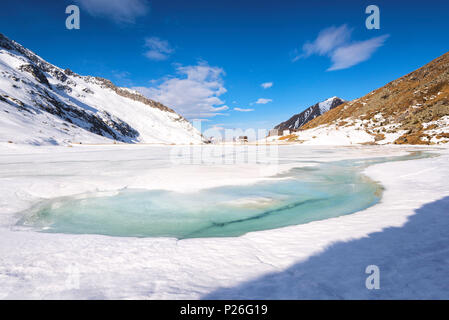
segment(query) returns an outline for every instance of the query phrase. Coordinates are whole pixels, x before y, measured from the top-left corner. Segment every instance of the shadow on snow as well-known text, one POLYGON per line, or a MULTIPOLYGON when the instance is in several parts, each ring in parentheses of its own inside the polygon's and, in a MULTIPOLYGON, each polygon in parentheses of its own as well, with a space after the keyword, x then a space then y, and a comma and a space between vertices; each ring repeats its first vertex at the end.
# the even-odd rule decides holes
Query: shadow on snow
POLYGON ((335 243, 320 253, 281 272, 271 273, 231 288, 220 288, 202 297, 204 299, 425 299, 449 299, 449 196, 427 204, 416 210, 402 227, 389 227, 380 232, 371 233, 367 237, 351 241, 335 243), (368 290, 365 286, 365 280, 370 275, 365 273, 365 268, 369 265, 377 265, 380 270, 380 290, 368 290))

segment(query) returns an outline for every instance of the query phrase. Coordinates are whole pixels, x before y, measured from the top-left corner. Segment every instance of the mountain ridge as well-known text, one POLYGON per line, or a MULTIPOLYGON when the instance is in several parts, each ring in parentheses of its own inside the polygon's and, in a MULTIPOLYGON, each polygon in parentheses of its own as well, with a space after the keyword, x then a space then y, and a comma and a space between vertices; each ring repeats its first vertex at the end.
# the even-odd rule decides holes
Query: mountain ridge
POLYGON ((151 143, 202 143, 205 139, 186 119, 167 106, 145 97, 137 91, 117 86, 106 78, 79 75, 68 69, 64 70, 46 61, 30 50, 0 33, 0 105, 4 112, 1 118, 0 140, 22 143, 43 144, 57 144, 75 142, 109 142, 116 141, 128 143, 146 142, 151 143), (20 128, 31 129, 28 137, 20 128), (90 134, 101 136, 99 138, 90 134))
POLYGON ((319 116, 345 102, 343 100, 335 96, 334 96, 307 108, 303 111, 299 113, 294 115, 286 121, 283 122, 274 127, 274 129, 281 130, 296 130, 300 128, 310 121, 319 116))
POLYGON ((333 126, 337 129, 347 129, 353 127, 363 130, 374 138, 371 142, 378 143, 386 142, 397 144, 424 144, 445 143, 449 142, 449 52, 433 60, 416 70, 388 83, 384 86, 374 90, 361 98, 346 102, 321 116, 314 119, 300 129, 309 130, 333 126), (385 140, 387 135, 391 141, 385 140))

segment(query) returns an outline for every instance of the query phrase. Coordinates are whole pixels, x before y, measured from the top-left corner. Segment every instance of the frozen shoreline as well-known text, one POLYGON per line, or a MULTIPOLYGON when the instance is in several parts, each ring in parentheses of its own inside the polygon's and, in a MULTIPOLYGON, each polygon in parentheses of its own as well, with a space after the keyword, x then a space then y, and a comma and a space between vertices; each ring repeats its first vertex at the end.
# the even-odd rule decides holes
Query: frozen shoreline
MULTIPOLYGON (((208 165, 206 171, 204 166, 166 164, 170 147, 124 146, 119 149, 127 152, 116 152, 116 147, 97 146, 69 148, 57 147, 23 148, 5 150, 0 158, 0 178, 2 182, 0 201, 0 284, 0 298, 25 298, 38 299, 64 298, 87 299, 140 298, 144 299, 189 298, 197 299, 211 294, 211 298, 252 298, 254 292, 243 289, 237 292, 217 290, 223 287, 232 288, 270 273, 284 271, 293 265, 303 262, 326 251, 329 246, 338 242, 360 239, 389 227, 401 227, 419 207, 449 195, 449 149, 426 147, 396 147, 392 146, 333 148, 337 153, 327 154, 325 147, 286 146, 280 148, 280 165, 208 165), (438 150, 439 157, 426 159, 386 163, 369 167, 365 173, 385 186, 386 190, 380 203, 363 211, 341 217, 278 229, 250 233, 237 238, 214 238, 178 240, 167 238, 121 238, 91 235, 46 234, 31 232, 14 232, 10 227, 16 217, 12 213, 26 208, 35 197, 67 195, 96 190, 116 190, 124 187, 163 188, 179 191, 195 188, 207 188, 219 185, 248 184, 263 179, 269 179, 273 173, 298 165, 298 161, 328 161, 342 159, 404 154, 406 150, 424 150, 438 150), (79 286, 67 286, 67 280, 78 279, 79 286), (39 154, 30 154, 30 150, 39 150, 39 154)), ((342 278, 330 279, 325 276, 317 282, 301 283, 289 296, 285 296, 286 290, 270 290, 271 298, 425 298, 426 291, 441 298, 447 298, 449 293, 438 287, 439 275, 427 274, 430 281, 418 284, 424 291, 407 290, 398 286, 374 294, 364 287, 364 266, 360 266, 361 274, 355 278, 342 272, 342 278), (334 295, 321 288, 330 287, 342 291, 334 295), (363 280, 360 284, 355 279, 363 280)), ((442 255, 441 248, 425 253, 435 259, 442 255)), ((266 284, 281 289, 285 283, 266 284)), ((417 270, 405 270, 411 274, 417 270)))

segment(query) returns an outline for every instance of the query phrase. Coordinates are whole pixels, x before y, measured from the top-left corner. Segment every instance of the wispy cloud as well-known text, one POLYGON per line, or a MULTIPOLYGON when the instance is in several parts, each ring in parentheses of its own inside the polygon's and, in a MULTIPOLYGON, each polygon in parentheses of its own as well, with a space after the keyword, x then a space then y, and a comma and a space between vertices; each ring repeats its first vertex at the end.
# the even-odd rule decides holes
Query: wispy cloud
POLYGON ((294 62, 300 59, 307 58, 314 54, 322 56, 326 55, 331 59, 332 65, 326 71, 331 71, 345 69, 353 66, 369 59, 376 50, 383 45, 389 35, 385 35, 373 38, 363 41, 356 42, 351 40, 352 30, 347 25, 343 25, 338 27, 333 26, 325 29, 320 32, 315 40, 311 42, 307 42, 303 45, 301 53, 296 52, 292 61, 294 62))
POLYGON ((191 121, 196 122, 202 122, 200 123, 204 122, 208 122, 212 121, 210 119, 198 118, 193 118, 195 119, 191 119, 191 121))
POLYGON ((382 46, 389 35, 385 35, 377 37, 364 41, 357 42, 349 45, 340 47, 336 49, 331 56, 331 59, 333 63, 331 67, 327 70, 330 71, 345 69, 351 67, 361 62, 368 60, 377 49, 382 46))
POLYGON ((154 86, 148 87, 133 87, 146 96, 173 108, 178 112, 189 119, 196 118, 207 118, 222 114, 221 112, 229 109, 219 97, 227 91, 224 85, 223 77, 225 73, 224 70, 218 67, 209 66, 205 61, 192 66, 178 66, 176 69, 176 76, 164 78, 158 81, 154 86))
POLYGON ((294 58, 294 62, 295 61, 301 58, 306 58, 314 54, 323 55, 330 53, 335 49, 340 46, 346 43, 350 40, 352 29, 348 29, 347 25, 343 25, 339 27, 333 26, 325 29, 320 32, 317 37, 313 42, 307 42, 302 46, 303 52, 294 58))
POLYGON ((233 110, 241 112, 250 112, 254 111, 254 109, 248 108, 239 108, 237 107, 233 109, 233 110))
POLYGON ((225 111, 229 109, 230 108, 226 105, 222 105, 224 106, 216 107, 215 106, 214 111, 225 111))
POLYGON ((169 57, 170 54, 174 52, 174 49, 170 46, 169 42, 165 40, 161 40, 160 38, 156 37, 149 37, 145 39, 145 48, 149 48, 148 49, 145 53, 146 57, 152 60, 160 61, 165 60, 169 57))
POLYGON ((264 82, 266 83, 262 83, 261 86, 262 88, 267 89, 272 87, 273 86, 273 82, 264 82))
POLYGON ((92 16, 108 18, 117 23, 135 23, 136 19, 146 15, 149 13, 150 9, 149 3, 145 0, 74 0, 78 4, 92 16))
POLYGON ((266 104, 272 102, 272 99, 259 98, 255 103, 256 104, 266 104))

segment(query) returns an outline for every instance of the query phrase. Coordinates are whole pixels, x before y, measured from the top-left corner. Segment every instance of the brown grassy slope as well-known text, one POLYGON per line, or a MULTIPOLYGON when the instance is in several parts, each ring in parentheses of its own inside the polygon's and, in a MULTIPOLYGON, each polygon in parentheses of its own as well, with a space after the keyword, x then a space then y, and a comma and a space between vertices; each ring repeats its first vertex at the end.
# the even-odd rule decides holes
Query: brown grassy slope
POLYGON ((428 143, 427 140, 431 138, 423 132, 422 123, 433 121, 449 114, 449 52, 448 52, 417 70, 389 83, 383 87, 373 91, 363 97, 343 104, 314 119, 300 129, 307 129, 349 118, 364 120, 373 119, 374 114, 381 113, 385 119, 378 127, 393 123, 400 123, 399 130, 406 130, 408 132, 394 142, 401 143, 417 144, 428 143))

